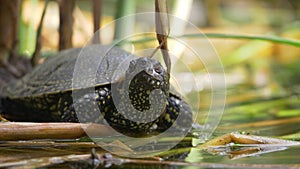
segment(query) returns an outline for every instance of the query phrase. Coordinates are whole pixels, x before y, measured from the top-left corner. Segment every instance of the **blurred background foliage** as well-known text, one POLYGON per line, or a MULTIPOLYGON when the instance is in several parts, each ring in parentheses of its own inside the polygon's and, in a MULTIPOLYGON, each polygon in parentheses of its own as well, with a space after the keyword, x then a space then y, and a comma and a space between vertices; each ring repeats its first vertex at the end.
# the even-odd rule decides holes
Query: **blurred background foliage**
MULTIPOLYGON (((298 39, 300 35, 298 28, 300 23, 296 22, 299 17, 299 2, 295 0, 293 1, 276 0, 266 1, 252 0, 248 1, 244 0, 240 1, 222 0, 209 1, 201 0, 187 1, 183 3, 179 0, 169 1, 169 14, 179 16, 187 15, 186 19, 200 28, 204 32, 232 33, 239 34, 274 34, 285 37, 298 39), (188 7, 181 6, 182 4, 191 5, 188 7), (187 12, 181 9, 189 9, 187 12), (181 5, 179 8, 177 5, 181 5)), ((30 55, 33 51, 34 37, 41 16, 45 1, 31 0, 23 0, 21 10, 21 28, 19 32, 21 36, 20 45, 20 52, 30 55)), ((102 0, 102 11, 101 26, 109 23, 118 17, 141 12, 154 12, 154 1, 142 1, 130 0, 126 1, 108 0, 102 0)), ((92 1, 77 0, 73 15, 74 16, 73 39, 74 46, 83 46, 90 39, 93 34, 92 1)), ((43 31, 43 51, 56 50, 58 45, 59 10, 57 1, 50 1, 46 13, 43 31)), ((215 39, 210 39, 216 48, 221 57, 226 56, 238 47, 244 45, 248 41, 215 39)), ((289 48, 289 46, 278 46, 276 51, 273 51, 275 47, 270 46, 270 50, 272 50, 277 59, 283 62, 293 62, 293 59, 297 59, 298 50, 288 50, 298 48, 289 48), (279 56, 285 54, 289 51, 289 56, 279 56)), ((113 29, 110 34, 101 35, 102 41, 106 42, 111 42, 114 35, 113 29)), ((187 29, 184 33, 190 33, 187 29)), ((267 51, 262 55, 268 55, 267 51)), ((138 27, 132 29, 139 29, 138 27)), ((263 46, 269 46, 266 44, 263 46)))
MULTIPOLYGON (((224 67, 227 91, 226 108, 219 126, 214 134, 218 135, 235 131, 245 131, 254 134, 279 137, 296 140, 300 140, 300 103, 300 65, 300 0, 238 0, 170 0, 168 5, 170 14, 189 21, 206 34, 210 42, 221 61, 224 67), (250 36, 251 40, 249 38, 229 37, 233 35, 250 36), (273 37, 279 38, 277 43, 267 40, 273 37), (294 41, 296 45, 289 45, 286 40, 294 41), (267 39, 262 41, 260 37, 267 39), (215 36, 216 32, 220 36, 215 36)), ((200 109, 198 120, 200 124, 204 123, 209 109, 212 105, 211 100, 212 88, 221 88, 224 86, 212 86, 210 77, 219 75, 217 71, 208 72, 202 62, 184 49, 179 52, 181 62, 186 65, 179 64, 173 65, 172 74, 182 81, 182 85, 188 89, 181 91, 197 113, 200 109), (192 72, 186 72, 185 65, 192 72)), ((19 40, 17 53, 30 58, 35 51, 37 30, 46 1, 30 0, 22 0, 20 7, 20 16, 17 34, 19 40)), ((137 13, 154 12, 154 0, 101 0, 101 10, 100 27, 103 27, 118 18, 137 13)), ((93 35, 93 0, 76 0, 73 12, 72 41, 72 47, 83 47, 93 35)), ((42 62, 44 57, 59 51, 59 3, 54 0, 50 0, 45 15, 41 37, 42 46, 41 50, 42 62)), ((145 29, 155 31, 155 24, 150 29, 144 23, 150 18, 140 18, 118 25, 113 25, 112 29, 100 33, 100 43, 105 44, 111 44, 123 34, 145 29)), ((127 42, 130 51, 133 45, 135 50, 146 48, 154 48, 158 46, 154 34, 131 39, 127 42)), ((284 163, 288 163, 299 160, 298 156, 299 152, 292 151, 292 153, 280 154, 276 157, 262 158, 261 163, 274 163, 278 159, 284 163)), ((194 34, 193 30, 180 25, 171 25, 170 30, 181 30, 183 34, 191 34, 188 38, 190 44, 196 43, 193 39, 198 40, 204 38, 194 34)), ((211 158, 205 154, 190 155, 198 161, 208 161, 214 158, 216 162, 220 162, 215 156, 211 158)), ((213 58, 214 53, 205 52, 205 41, 195 44, 204 51, 203 56, 207 58, 213 58)), ((256 164, 258 158, 248 158, 248 162, 256 164)), ((213 67, 216 61, 212 59, 209 66, 213 67)), ((171 45, 170 51, 180 49, 171 45)), ((12 43, 8 37, 5 42, 12 43)), ((240 162, 247 163, 247 159, 240 162)), ((224 103, 220 99, 220 104, 224 103)), ((6 25, 2 23, 2 27, 6 25)))

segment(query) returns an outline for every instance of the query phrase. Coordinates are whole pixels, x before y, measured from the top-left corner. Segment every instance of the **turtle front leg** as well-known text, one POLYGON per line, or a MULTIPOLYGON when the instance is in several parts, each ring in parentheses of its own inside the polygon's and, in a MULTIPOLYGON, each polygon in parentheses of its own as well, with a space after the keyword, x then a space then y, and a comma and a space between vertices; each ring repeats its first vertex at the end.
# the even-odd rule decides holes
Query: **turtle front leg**
POLYGON ((179 98, 172 95, 170 95, 167 102, 165 114, 162 116, 160 116, 158 127, 158 131, 163 131, 167 129, 173 125, 174 129, 177 130, 183 131, 184 130, 189 130, 191 127, 192 122, 193 124, 193 114, 188 104, 184 101, 179 98))
POLYGON ((78 99, 74 100, 72 104, 65 110, 61 118, 63 122, 71 122, 90 123, 103 123, 103 118, 101 114, 101 111, 98 104, 98 100, 99 96, 97 92, 95 93, 89 93, 85 94, 78 99))

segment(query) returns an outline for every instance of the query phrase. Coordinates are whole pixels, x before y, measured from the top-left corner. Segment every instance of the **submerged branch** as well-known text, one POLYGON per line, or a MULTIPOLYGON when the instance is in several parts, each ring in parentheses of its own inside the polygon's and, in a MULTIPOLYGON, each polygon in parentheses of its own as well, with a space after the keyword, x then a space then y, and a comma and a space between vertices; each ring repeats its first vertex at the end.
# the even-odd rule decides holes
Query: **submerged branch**
POLYGON ((288 165, 276 164, 238 164, 240 163, 235 164, 215 163, 203 162, 199 163, 195 162, 191 162, 169 161, 164 161, 144 159, 133 159, 114 156, 106 153, 102 154, 93 153, 91 154, 69 155, 64 156, 52 157, 45 157, 26 160, 19 161, 15 162, 8 162, 0 164, 0 167, 21 167, 25 165, 32 168, 39 167, 44 167, 63 163, 72 162, 80 162, 78 161, 86 162, 91 167, 96 168, 100 166, 104 166, 108 167, 113 165, 117 166, 121 166, 126 164, 149 165, 155 165, 160 166, 164 165, 173 166, 190 166, 208 168, 272 168, 270 169, 277 168, 299 168, 300 164, 292 164, 288 165))

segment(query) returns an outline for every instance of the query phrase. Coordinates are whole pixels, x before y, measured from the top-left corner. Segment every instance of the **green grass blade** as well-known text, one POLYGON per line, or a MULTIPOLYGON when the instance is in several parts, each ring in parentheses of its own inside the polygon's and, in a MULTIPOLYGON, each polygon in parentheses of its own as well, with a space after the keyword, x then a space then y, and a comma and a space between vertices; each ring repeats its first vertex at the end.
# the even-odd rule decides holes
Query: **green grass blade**
POLYGON ((251 35, 244 35, 230 34, 212 33, 207 33, 203 34, 186 34, 180 37, 193 38, 202 37, 215 38, 219 38, 236 39, 241 39, 254 40, 258 40, 269 41, 275 43, 285 44, 295 46, 300 47, 300 41, 298 40, 291 39, 278 37, 279 36, 269 36, 251 35))
MULTIPOLYGON (((135 23, 134 17, 128 17, 128 18, 121 20, 117 20, 115 28, 115 32, 114 39, 119 39, 126 36, 131 34, 135 28, 133 27, 135 23)), ((117 3, 117 10, 118 8, 115 18, 118 19, 124 17, 128 15, 134 14, 136 9, 136 0, 128 0, 126 1, 122 0, 118 0, 117 3)))
MULTIPOLYGON (((180 36, 174 37, 168 37, 171 38, 214 38, 231 39, 250 40, 259 40, 282 44, 289 45, 293 46, 300 47, 300 40, 299 40, 284 38, 276 36, 270 36, 252 35, 245 35, 231 34, 213 33, 205 33, 203 34, 185 34, 180 36)), ((145 37, 135 40, 127 41, 130 43, 143 43, 151 41, 156 40, 155 37, 145 37)))

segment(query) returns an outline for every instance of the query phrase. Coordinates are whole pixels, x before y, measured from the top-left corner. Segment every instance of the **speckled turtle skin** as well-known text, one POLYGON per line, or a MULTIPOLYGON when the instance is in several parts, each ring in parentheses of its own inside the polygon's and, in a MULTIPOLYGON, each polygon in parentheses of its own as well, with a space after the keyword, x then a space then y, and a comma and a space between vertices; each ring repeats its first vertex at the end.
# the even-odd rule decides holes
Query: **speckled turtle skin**
POLYGON ((168 75, 159 62, 150 58, 138 58, 116 47, 97 45, 91 45, 83 49, 79 48, 66 50, 48 59, 42 64, 38 66, 31 72, 15 83, 11 84, 4 88, 1 94, 1 116, 11 121, 38 122, 91 122, 108 124, 119 131, 126 133, 145 134, 150 134, 164 131, 174 124, 178 129, 188 127, 192 122, 192 113, 188 104, 174 91, 169 91, 168 75), (74 67, 79 65, 79 70, 81 70, 81 65, 78 61, 78 56, 84 49, 89 56, 84 60, 85 65, 92 64, 100 60, 97 71, 84 74, 80 80, 83 84, 74 85, 74 67), (126 59, 131 60, 122 74, 115 76, 115 72, 126 59), (153 103, 163 113, 155 114, 146 114, 153 103), (130 120, 123 116, 119 111, 126 111, 128 116, 133 116, 140 120, 138 122, 130 120), (181 120, 179 125, 174 123, 180 113, 184 113, 181 120), (113 99, 112 89, 116 89, 118 97, 113 99), (74 100, 73 93, 76 92, 78 99, 74 100), (151 121, 144 121, 148 118, 155 119, 151 121), (122 90, 124 86, 128 88, 126 91, 122 90))

